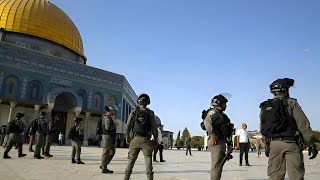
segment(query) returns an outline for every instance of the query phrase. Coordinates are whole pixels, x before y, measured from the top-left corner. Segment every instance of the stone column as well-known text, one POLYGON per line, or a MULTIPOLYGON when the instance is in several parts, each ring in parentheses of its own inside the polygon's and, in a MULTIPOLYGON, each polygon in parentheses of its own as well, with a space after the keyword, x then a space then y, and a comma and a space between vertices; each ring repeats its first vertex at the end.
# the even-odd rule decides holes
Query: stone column
POLYGON ((17 102, 15 101, 10 101, 10 107, 9 111, 8 122, 10 122, 12 118, 12 114, 13 108, 15 108, 17 104, 17 102))
POLYGON ((38 118, 40 113, 39 111, 41 106, 41 105, 34 105, 34 119, 38 118))
POLYGON ((52 115, 52 111, 54 107, 54 103, 48 103, 47 110, 47 120, 50 121, 52 115))
POLYGON ((90 112, 86 112, 86 114, 84 122, 84 132, 85 130, 84 137, 83 146, 88 146, 88 136, 89 132, 88 123, 90 116, 91 113, 90 112))

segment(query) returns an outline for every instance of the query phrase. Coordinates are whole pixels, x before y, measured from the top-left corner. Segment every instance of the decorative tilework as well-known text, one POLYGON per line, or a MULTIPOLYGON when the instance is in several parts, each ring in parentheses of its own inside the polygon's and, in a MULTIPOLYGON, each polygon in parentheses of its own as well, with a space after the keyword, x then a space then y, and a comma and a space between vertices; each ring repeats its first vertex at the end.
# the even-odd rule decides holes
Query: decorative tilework
MULTIPOLYGON (((65 74, 69 76, 74 76, 75 79, 79 79, 80 77, 91 82, 95 82, 107 84, 111 88, 119 89, 124 89, 124 91, 134 103, 137 97, 135 93, 130 85, 124 76, 92 67, 82 64, 52 56, 33 51, 12 45, 4 42, 0 42, 0 58, 0 65, 2 61, 9 64, 12 64, 12 66, 16 66, 18 61, 20 66, 31 67, 31 63, 35 67, 31 69, 37 69, 37 72, 41 73, 41 71, 47 72, 54 71, 56 73, 60 73, 65 74)), ((89 95, 88 100, 88 109, 91 105, 91 98, 89 95)))
POLYGON ((27 88, 28 83, 28 79, 23 78, 22 82, 21 97, 22 99, 26 98, 27 88))

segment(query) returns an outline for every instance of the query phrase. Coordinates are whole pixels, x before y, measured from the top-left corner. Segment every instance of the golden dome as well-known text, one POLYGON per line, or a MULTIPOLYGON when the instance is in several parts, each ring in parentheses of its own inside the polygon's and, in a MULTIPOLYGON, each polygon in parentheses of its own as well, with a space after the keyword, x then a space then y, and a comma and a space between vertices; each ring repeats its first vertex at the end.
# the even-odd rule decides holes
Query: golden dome
POLYGON ((8 31, 16 32, 31 35, 49 40, 64 46, 74 51, 80 55, 84 56, 82 40, 80 34, 78 30, 68 15, 55 5, 47 0, 0 0, 0 27, 8 31))

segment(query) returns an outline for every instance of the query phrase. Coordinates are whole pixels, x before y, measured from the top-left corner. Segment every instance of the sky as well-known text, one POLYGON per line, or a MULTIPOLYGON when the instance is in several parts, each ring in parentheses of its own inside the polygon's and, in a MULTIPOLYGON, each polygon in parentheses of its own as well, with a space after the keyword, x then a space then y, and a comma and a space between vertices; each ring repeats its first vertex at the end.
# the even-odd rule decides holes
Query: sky
POLYGON ((228 93, 232 95, 228 103, 226 113, 238 129, 242 123, 248 123, 248 130, 259 130, 259 104, 272 96, 269 89, 269 84, 279 78, 289 77, 295 79, 295 87, 290 89, 291 97, 296 98, 310 121, 312 129, 320 131, 320 112, 318 102, 320 102, 320 86, 319 82, 320 72, 320 10, 320 1, 316 0, 301 1, 297 0, 240 0, 236 1, 194 0, 82 0, 73 1, 68 0, 50 0, 68 14, 79 30, 83 41, 85 54, 87 58, 87 65, 124 75, 138 95, 142 92, 149 93, 151 100, 150 108, 160 117, 165 130, 173 131, 176 137, 178 131, 187 127, 192 135, 205 135, 200 126, 202 110, 209 108, 212 97, 220 93, 228 93))

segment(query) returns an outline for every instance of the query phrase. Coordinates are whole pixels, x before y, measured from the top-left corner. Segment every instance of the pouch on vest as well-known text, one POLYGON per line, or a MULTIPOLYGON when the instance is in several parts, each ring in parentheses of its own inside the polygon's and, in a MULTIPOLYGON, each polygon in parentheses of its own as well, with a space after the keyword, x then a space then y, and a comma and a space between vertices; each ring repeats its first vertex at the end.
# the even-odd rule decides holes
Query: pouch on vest
POLYGON ((276 134, 280 134, 281 132, 285 131, 287 127, 289 122, 286 113, 286 109, 288 105, 287 102, 287 98, 279 99, 281 98, 277 98, 275 99, 270 99, 260 104, 261 112, 261 132, 264 136, 269 137, 273 137, 275 133, 276 134))
POLYGON ((200 123, 200 127, 204 130, 206 130, 204 123, 204 121, 208 113, 212 108, 207 109, 209 110, 203 110, 202 113, 201 117, 203 121, 200 123))

